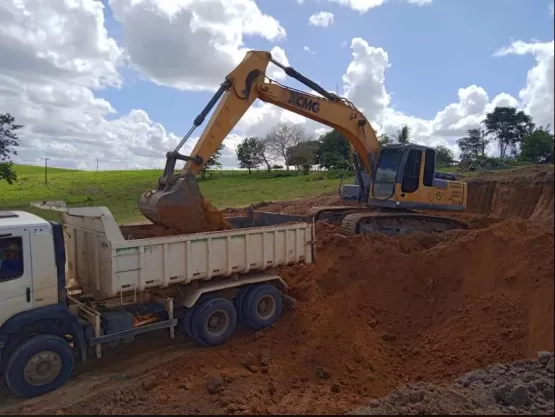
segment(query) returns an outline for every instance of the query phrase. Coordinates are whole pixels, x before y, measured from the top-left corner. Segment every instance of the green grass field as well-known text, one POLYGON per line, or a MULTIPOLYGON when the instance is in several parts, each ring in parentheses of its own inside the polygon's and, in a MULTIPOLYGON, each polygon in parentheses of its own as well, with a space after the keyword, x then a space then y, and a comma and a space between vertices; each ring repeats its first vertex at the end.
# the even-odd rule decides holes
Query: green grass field
MULTIPOLYGON (((137 208, 137 200, 141 193, 155 187, 161 170, 111 171, 82 171, 48 168, 48 183, 44 184, 44 168, 32 166, 17 166, 18 181, 11 185, 0 181, 0 209, 25 209, 51 219, 58 219, 58 213, 29 208, 29 203, 44 200, 63 200, 71 206, 107 206, 120 223, 144 220, 137 208)), ((243 171, 213 171, 210 178, 198 181, 203 195, 218 208, 239 207, 262 201, 278 201, 304 197, 336 190, 340 182, 341 173, 333 172, 326 173, 318 172, 303 175, 294 171, 254 172, 250 175, 243 171)), ((353 183, 353 177, 347 177, 344 182, 353 183)))
MULTIPOLYGON (((83 171, 54 168, 48 168, 48 181, 45 185, 44 167, 20 165, 15 168, 19 178, 12 186, 0 180, 0 209, 25 209, 50 219, 58 219, 59 213, 36 209, 31 209, 28 203, 46 200, 62 200, 71 206, 107 206, 119 222, 124 223, 145 220, 137 208, 137 199, 145 191, 153 189, 162 170, 98 171, 83 171)), ((262 201, 280 201, 317 195, 337 190, 343 172, 312 172, 308 176, 296 171, 254 171, 250 175, 245 171, 235 171, 216 170, 209 173, 204 180, 199 177, 199 182, 203 195, 218 208, 239 207, 262 201)), ((459 172, 456 167, 440 168, 446 172, 459 172)), ((348 184, 353 183, 354 177, 348 175, 343 181, 348 184)), ((478 173, 464 173, 464 177, 472 177, 478 173)))

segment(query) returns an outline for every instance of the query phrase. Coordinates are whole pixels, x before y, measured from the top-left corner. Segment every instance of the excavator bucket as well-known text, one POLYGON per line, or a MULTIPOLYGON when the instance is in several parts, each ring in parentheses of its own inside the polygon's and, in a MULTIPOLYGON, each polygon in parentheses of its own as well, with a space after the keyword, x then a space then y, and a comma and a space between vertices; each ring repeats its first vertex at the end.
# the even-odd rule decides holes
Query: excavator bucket
POLYGON ((232 227, 220 211, 214 207, 201 195, 199 186, 194 176, 191 172, 169 177, 165 176, 160 178, 157 189, 143 193, 139 198, 138 203, 139 209, 143 215, 155 224, 163 226, 184 234, 224 230, 232 227))

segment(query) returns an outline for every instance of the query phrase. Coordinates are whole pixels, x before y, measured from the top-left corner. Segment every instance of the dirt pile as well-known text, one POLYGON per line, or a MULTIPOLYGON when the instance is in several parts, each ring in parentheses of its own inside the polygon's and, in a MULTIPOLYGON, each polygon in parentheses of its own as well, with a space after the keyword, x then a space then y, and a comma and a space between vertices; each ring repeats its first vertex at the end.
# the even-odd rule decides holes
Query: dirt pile
POLYGON ((297 298, 297 305, 273 328, 253 334, 239 335, 227 345, 214 349, 184 349, 183 354, 159 367, 151 374, 113 390, 78 401, 59 412, 86 414, 141 413, 324 414, 348 412, 367 399, 381 397, 405 383, 448 381, 461 374, 490 364, 534 357, 537 351, 553 349, 553 232, 533 222, 510 219, 479 230, 452 231, 437 235, 417 234, 394 238, 380 235, 349 237, 340 236, 336 225, 317 224, 318 246, 316 264, 284 268, 279 272, 290 285, 291 294, 297 298))
POLYGON ((468 373, 459 378, 454 385, 434 385, 426 383, 413 384, 407 387, 396 390, 387 397, 379 400, 371 400, 369 405, 349 414, 358 415, 412 415, 417 414, 432 415, 450 415, 455 414, 478 415, 553 415, 555 411, 554 404, 554 358, 552 352, 540 352, 537 360, 521 361, 508 364, 496 364, 487 368, 468 373))
MULTIPOLYGON (((286 267, 277 271, 288 283, 298 304, 273 327, 253 334, 241 331, 227 345, 212 349, 184 348, 167 360, 162 350, 148 373, 140 373, 125 365, 134 356, 128 352, 117 369, 129 377, 123 385, 115 382, 95 383, 98 390, 68 401, 66 391, 59 402, 41 403, 40 413, 100 414, 332 414, 349 412, 369 398, 378 398, 405 384, 450 382, 461 374, 489 365, 536 357, 537 351, 554 351, 554 232, 539 219, 549 218, 548 212, 515 210, 512 215, 525 218, 493 219, 510 211, 490 208, 501 206, 498 198, 495 204, 482 206, 487 217, 476 214, 458 214, 475 218, 471 230, 458 230, 437 234, 418 234, 390 237, 378 234, 350 237, 341 236, 337 225, 317 223, 317 248, 315 264, 286 267)), ((297 212, 304 207, 334 204, 332 195, 324 204, 315 200, 285 204, 280 211, 297 212)), ((513 195, 513 201, 523 203, 527 198, 525 191, 513 195)), ((29 413, 39 409, 34 407, 9 410, 14 413, 29 413)), ((453 401, 457 401, 458 389, 451 388, 453 401)), ((439 403, 439 399, 430 394, 431 403, 439 403)), ((506 388, 507 395, 513 395, 516 389, 506 388)), ((464 396, 475 386, 470 383, 464 396)), ((525 383, 537 381, 535 376, 525 383)))

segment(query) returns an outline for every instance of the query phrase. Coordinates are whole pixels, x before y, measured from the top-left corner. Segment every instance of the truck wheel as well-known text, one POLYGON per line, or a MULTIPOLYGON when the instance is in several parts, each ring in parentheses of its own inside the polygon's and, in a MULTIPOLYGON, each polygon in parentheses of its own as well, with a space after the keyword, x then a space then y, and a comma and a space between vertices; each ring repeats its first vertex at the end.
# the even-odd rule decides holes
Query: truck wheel
POLYGON ((282 314, 283 308, 283 299, 282 295, 278 289, 272 285, 268 284, 263 284, 252 287, 247 293, 243 301, 243 310, 245 323, 251 328, 255 330, 259 330, 270 326, 276 322, 282 314))
POLYGON ((244 300, 246 295, 252 287, 252 285, 248 285, 241 288, 237 294, 234 300, 234 304, 237 312, 237 319, 238 323, 242 324, 246 324, 245 318, 244 305, 244 300))
POLYGON ((233 334, 237 326, 237 312, 232 302, 222 297, 208 297, 199 301, 193 312, 191 324, 191 333, 194 339, 199 343, 205 346, 216 346, 225 343, 233 334))
POLYGON ((17 347, 10 356, 5 369, 5 378, 8 388, 16 395, 22 397, 36 397, 55 390, 62 386, 71 375, 74 367, 74 357, 72 349, 62 337, 48 334, 41 334, 32 337, 17 347))
POLYGON ((194 312, 194 308, 186 308, 182 318, 181 319, 178 324, 178 328, 179 332, 185 335, 190 338, 192 337, 191 330, 192 316, 194 312))

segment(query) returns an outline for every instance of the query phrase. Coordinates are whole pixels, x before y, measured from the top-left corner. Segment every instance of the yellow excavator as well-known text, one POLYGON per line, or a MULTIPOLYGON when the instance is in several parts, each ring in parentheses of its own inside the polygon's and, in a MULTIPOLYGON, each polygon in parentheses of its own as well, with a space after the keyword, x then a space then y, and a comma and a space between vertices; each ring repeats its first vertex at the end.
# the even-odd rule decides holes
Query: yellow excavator
POLYGON ((359 206, 318 207, 313 209, 312 217, 316 220, 341 221, 341 232, 348 235, 371 232, 379 232, 396 235, 419 231, 438 232, 456 228, 467 228, 466 224, 448 217, 420 211, 464 211, 466 206, 467 185, 435 170, 436 158, 434 149, 410 143, 380 145, 375 132, 366 118, 350 101, 328 91, 290 67, 285 66, 273 59, 268 51, 249 51, 243 60, 227 77, 205 108, 194 120, 194 124, 173 151, 166 154, 167 162, 156 189, 142 193, 137 204, 143 215, 154 223, 185 233, 225 229, 229 227, 222 215, 203 199, 195 177, 257 98, 331 127, 341 133, 350 143, 359 191, 358 196, 359 206), (270 62, 321 96, 310 94, 282 85, 268 78, 265 73, 270 62), (207 115, 218 101, 220 101, 189 157, 178 152, 197 127, 202 124, 207 115), (177 160, 185 161, 183 169, 175 175, 177 160), (363 175, 370 179, 364 182, 363 175))

